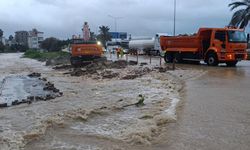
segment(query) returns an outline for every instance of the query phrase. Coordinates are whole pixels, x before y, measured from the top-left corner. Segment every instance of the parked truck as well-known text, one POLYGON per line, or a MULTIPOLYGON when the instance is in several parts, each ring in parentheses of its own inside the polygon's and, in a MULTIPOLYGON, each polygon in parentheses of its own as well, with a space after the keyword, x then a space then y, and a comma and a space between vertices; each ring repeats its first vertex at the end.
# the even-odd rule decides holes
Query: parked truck
POLYGON ((160 44, 160 36, 165 35, 165 36, 168 34, 163 34, 157 33, 153 38, 149 38, 133 39, 129 41, 129 51, 134 52, 132 53, 137 52, 141 54, 154 55, 158 55, 162 52, 160 44))
POLYGON ((245 60, 247 59, 247 51, 246 53, 248 39, 244 31, 244 30, 231 27, 227 27, 223 28, 200 28, 197 34, 190 36, 160 36, 160 43, 162 50, 166 52, 164 58, 166 63, 170 63, 176 60, 177 62, 190 61, 194 61, 199 62, 203 60, 206 63, 210 66, 216 66, 220 63, 225 63, 229 66, 235 66, 238 61, 245 60))

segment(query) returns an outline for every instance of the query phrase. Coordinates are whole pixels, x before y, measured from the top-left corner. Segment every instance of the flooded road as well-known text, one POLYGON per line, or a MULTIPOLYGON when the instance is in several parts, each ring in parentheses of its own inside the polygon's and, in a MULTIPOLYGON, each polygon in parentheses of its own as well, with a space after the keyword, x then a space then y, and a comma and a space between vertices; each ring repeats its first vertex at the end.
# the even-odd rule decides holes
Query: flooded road
MULTIPOLYGON (((240 62, 237 68, 211 67, 203 68, 209 72, 198 79, 187 82, 185 103, 180 113, 177 123, 173 123, 168 126, 166 130, 166 135, 160 137, 161 141, 167 141, 160 144, 158 149, 163 149, 165 148, 173 150, 187 149, 188 150, 192 149, 209 150, 219 150, 223 149, 230 150, 248 150, 250 147, 250 96, 249 92, 250 90, 250 62, 240 62)), ((197 68, 204 67, 202 66, 197 66, 197 68)))
MULTIPOLYGON (((178 70, 164 73, 152 72, 133 80, 121 80, 117 79, 95 80, 82 77, 73 77, 69 75, 65 75, 63 70, 54 70, 37 61, 33 60, 20 58, 23 54, 0 54, 0 78, 1 80, 9 76, 26 75, 32 72, 39 72, 63 92, 63 96, 47 102, 39 102, 30 105, 24 104, 4 109, 0 109, 0 150, 16 150, 20 149, 27 150, 51 150, 129 150, 162 150, 169 149, 173 150, 188 149, 199 149, 203 150, 218 149, 238 149, 247 150, 250 146, 250 101, 249 97, 250 81, 250 62, 240 62, 237 68, 215 67, 209 67, 202 65, 177 65, 178 70), (141 107, 131 106, 127 107, 127 105, 133 104, 138 101, 138 94, 145 96, 145 106, 141 107), (178 111, 178 116, 176 116, 176 107, 178 111)), ((153 64, 158 64, 160 59, 156 58, 153 64)), ((142 61, 149 61, 144 58, 141 58, 142 61)), ((127 69, 117 70, 121 72, 127 69)))

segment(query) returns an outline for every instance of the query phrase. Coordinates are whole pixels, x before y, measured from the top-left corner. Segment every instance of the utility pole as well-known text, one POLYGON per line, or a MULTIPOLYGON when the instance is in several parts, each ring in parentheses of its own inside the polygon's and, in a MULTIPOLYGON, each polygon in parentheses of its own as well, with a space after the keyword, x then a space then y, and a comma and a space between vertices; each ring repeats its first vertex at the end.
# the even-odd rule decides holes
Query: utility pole
POLYGON ((176 0, 174 0, 174 29, 173 34, 175 37, 176 33, 176 0))

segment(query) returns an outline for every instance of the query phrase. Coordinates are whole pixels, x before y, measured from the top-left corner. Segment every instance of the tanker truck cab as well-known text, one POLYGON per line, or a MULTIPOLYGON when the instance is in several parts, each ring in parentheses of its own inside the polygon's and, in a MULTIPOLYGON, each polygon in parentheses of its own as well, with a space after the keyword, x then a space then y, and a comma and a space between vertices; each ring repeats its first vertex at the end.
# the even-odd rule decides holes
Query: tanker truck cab
POLYGON ((206 51, 204 60, 208 65, 215 66, 219 64, 220 63, 225 63, 229 66, 234 66, 236 65, 238 61, 245 60, 247 57, 246 48, 247 50, 247 38, 245 32, 242 30, 230 28, 226 28, 222 29, 215 29, 213 30, 211 39, 210 48, 206 51))

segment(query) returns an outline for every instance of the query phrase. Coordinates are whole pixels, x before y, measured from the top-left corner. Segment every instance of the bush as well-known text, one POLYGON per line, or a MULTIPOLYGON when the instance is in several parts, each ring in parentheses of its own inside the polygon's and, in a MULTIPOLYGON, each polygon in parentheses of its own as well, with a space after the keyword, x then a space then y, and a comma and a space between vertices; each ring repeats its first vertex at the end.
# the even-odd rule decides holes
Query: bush
POLYGON ((60 40, 57 39, 53 37, 49 37, 51 38, 46 38, 41 44, 41 48, 42 48, 50 52, 55 51, 60 51, 61 47, 60 44, 60 40))

